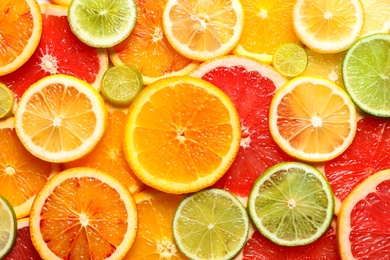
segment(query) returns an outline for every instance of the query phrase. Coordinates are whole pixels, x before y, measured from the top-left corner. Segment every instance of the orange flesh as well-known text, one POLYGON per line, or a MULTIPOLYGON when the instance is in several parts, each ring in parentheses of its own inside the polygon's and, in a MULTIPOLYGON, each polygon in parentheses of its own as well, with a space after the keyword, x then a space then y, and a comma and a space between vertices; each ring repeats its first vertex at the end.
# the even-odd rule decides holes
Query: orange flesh
POLYGON ((99 180, 91 177, 83 177, 81 178, 73 178, 66 180, 56 187, 51 194, 46 200, 41 212, 40 228, 43 238, 50 250, 59 257, 63 259, 102 259, 111 256, 123 240, 127 230, 128 225, 127 220, 127 211, 124 203, 121 199, 119 194, 115 190, 99 180))
POLYGON ((303 151, 307 153, 329 153, 341 145, 350 132, 350 113, 349 109, 341 97, 333 94, 329 88, 323 86, 306 83, 297 87, 282 99, 278 107, 278 118, 277 122, 279 131, 283 138, 289 141, 292 147, 303 151))

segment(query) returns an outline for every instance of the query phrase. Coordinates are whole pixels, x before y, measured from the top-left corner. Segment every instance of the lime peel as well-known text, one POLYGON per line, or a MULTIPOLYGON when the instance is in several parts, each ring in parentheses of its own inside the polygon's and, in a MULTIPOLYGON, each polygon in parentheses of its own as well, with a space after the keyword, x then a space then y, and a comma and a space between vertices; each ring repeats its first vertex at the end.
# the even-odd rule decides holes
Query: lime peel
POLYGON ((16 215, 14 210, 12 206, 7 199, 0 195, 0 234, 1 232, 0 241, 0 259, 7 255, 12 249, 15 244, 16 240, 17 230, 17 224, 16 215))

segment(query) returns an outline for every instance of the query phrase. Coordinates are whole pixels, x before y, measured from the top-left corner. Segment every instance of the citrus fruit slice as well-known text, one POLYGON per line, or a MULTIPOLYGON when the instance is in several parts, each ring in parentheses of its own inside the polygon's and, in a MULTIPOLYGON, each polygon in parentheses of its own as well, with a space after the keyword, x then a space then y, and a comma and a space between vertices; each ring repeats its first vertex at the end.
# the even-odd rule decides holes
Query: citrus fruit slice
POLYGON ((42 259, 37 251, 33 245, 31 240, 29 226, 29 218, 23 218, 17 220, 17 229, 16 242, 14 246, 8 255, 4 258, 1 259, 6 260, 14 260, 21 259, 21 257, 26 257, 23 259, 34 260, 42 260, 42 259))
POLYGON ((162 19, 163 9, 167 0, 136 0, 137 10, 137 18, 136 23, 130 35, 122 42, 109 49, 110 59, 114 65, 128 65, 137 70, 142 74, 144 84, 148 85, 163 77, 188 74, 190 70, 194 69, 197 65, 197 63, 177 52, 169 43, 163 30, 162 19))
POLYGON ((239 0, 222 0, 217 3, 205 1, 201 2, 194 0, 167 0, 163 14, 163 29, 168 40, 175 49, 183 55, 191 59, 203 61, 229 53, 237 44, 243 31, 244 23, 243 8, 239 0))
POLYGON ((282 44, 291 42, 292 43, 298 43, 300 42, 293 29, 292 22, 292 11, 295 0, 276 0, 272 1, 264 0, 241 0, 243 6, 245 19, 243 32, 237 46, 234 50, 235 54, 251 57, 266 63, 271 64, 273 55, 277 48, 282 44))
POLYGON ((134 0, 121 0, 117 1, 103 0, 97 2, 93 0, 74 0, 69 4, 68 19, 72 32, 83 42, 90 46, 102 48, 111 47, 125 39, 130 33, 135 25, 136 15, 136 6, 134 0))
POLYGON ((206 81, 190 76, 176 76, 158 80, 140 92, 130 106, 125 129, 124 149, 126 157, 132 169, 142 182, 156 189, 169 193, 187 193, 196 191, 212 185, 225 173, 232 163, 238 151, 240 143, 240 125, 238 115, 233 103, 221 90, 206 81))
POLYGON ((15 98, 13 92, 5 85, 1 83, 0 84, 0 119, 4 118, 8 116, 13 113, 12 112, 15 98))
POLYGON ((342 70, 342 75, 346 91, 347 91, 353 101, 359 108, 367 113, 377 116, 390 117, 390 94, 388 90, 390 87, 390 66, 388 66, 390 58, 390 34, 373 34, 360 39, 347 51, 343 61, 342 70))
POLYGON ((108 57, 106 49, 98 49, 88 46, 79 40, 71 31, 67 19, 67 8, 62 6, 47 4, 40 5, 42 14, 42 23, 43 29, 41 38, 38 47, 31 57, 22 67, 10 74, 0 77, 0 81, 7 85, 14 93, 18 101, 26 89, 32 84, 46 76, 57 74, 65 74, 74 76, 85 81, 98 89, 100 88, 101 79, 108 66, 108 57))
POLYGON ((236 197, 226 190, 213 188, 202 190, 188 196, 180 203, 175 213, 172 224, 173 235, 178 247, 185 255, 191 259, 231 259, 240 252, 246 241, 249 230, 249 219, 245 208, 236 197))
POLYGON ((16 241, 17 227, 17 223, 16 216, 14 210, 12 206, 8 201, 8 200, 0 195, 0 259, 7 255, 12 249, 16 241))
POLYGON ((326 0, 313 1, 311 0, 297 0, 294 5, 293 14, 293 26, 297 35, 305 45, 312 49, 322 53, 333 53, 342 51, 347 49, 359 38, 363 28, 364 20, 364 11, 360 0, 348 0, 340 2, 334 2, 330 3, 326 0))
POLYGON ((174 260, 187 259, 178 249, 174 241, 172 233, 172 221, 176 210, 182 200, 184 199, 185 195, 169 194, 149 188, 134 195, 135 200, 136 202, 139 219, 137 234, 133 245, 123 260, 142 260, 146 259, 151 260, 170 259, 174 260))
POLYGON ((25 92, 19 101, 15 116, 15 126, 17 134, 23 144, 33 155, 46 161, 55 162, 65 162, 77 159, 81 157, 93 149, 102 137, 106 128, 107 122, 107 112, 103 100, 97 91, 91 86, 85 82, 72 76, 59 74, 48 76, 31 85, 29 89, 25 92))
POLYGON ((364 8, 364 16, 365 18, 363 30, 361 36, 362 37, 366 36, 370 34, 381 33, 390 33, 390 2, 386 0, 361 0, 362 4, 364 8))
POLYGON ((261 63, 251 58, 234 55, 229 55, 202 63, 197 69, 193 71, 190 75, 201 78, 211 83, 221 89, 232 101, 238 111, 241 125, 241 138, 239 151, 232 165, 219 181, 215 185, 215 187, 223 188, 244 199, 248 196, 254 182, 260 174, 264 172, 267 168, 279 162, 294 160, 278 147, 278 146, 271 137, 268 126, 269 105, 276 89, 285 84, 287 80, 272 67, 261 63))
POLYGON ((271 135, 281 148, 291 155, 302 160, 316 162, 331 160, 346 150, 351 143, 356 133, 357 117, 354 105, 345 91, 331 81, 318 77, 312 77, 302 76, 294 78, 277 91, 270 105, 269 124, 271 135))
POLYGON ((361 258, 374 259, 386 259, 390 257, 389 247, 390 241, 390 224, 388 221, 388 217, 390 210, 388 206, 390 202, 390 168, 382 171, 375 173, 360 184, 351 192, 342 204, 338 218, 338 237, 340 252, 343 259, 357 259, 361 258))
POLYGON ((124 183, 128 188, 132 194, 136 193, 143 189, 144 185, 136 176, 131 169, 127 161, 126 161, 123 149, 123 144, 125 125, 127 113, 126 108, 118 109, 107 106, 108 114, 108 126, 102 138, 92 151, 80 158, 66 163, 62 164, 62 168, 65 169, 84 166, 99 169, 108 173, 124 183))
POLYGON ((103 76, 101 86, 101 93, 103 97, 113 104, 122 106, 129 105, 136 95, 142 90, 143 84, 142 75, 136 70, 128 66, 114 66, 107 70, 103 76))
POLYGON ((295 162, 286 162, 271 167, 262 174, 254 184, 248 200, 248 208, 250 216, 258 230, 266 237, 278 245, 289 246, 294 246, 305 245, 315 241, 326 232, 330 225, 333 217, 334 207, 334 198, 330 185, 322 173, 312 166, 303 163, 295 162))
MULTIPOLYGON (((50 2, 50 3, 63 6, 69 6, 71 2, 71 0, 49 0, 50 2)), ((44 2, 46 1, 47 3, 47 0, 38 0, 38 2, 42 1, 44 2)))
POLYGON ((0 76, 5 75, 14 71, 24 64, 31 56, 34 52, 40 40, 42 29, 42 18, 39 6, 36 0, 4 0, 0 6, 0 13, 2 14, 2 18, 0 24, 0 76))
POLYGON ((273 65, 279 72, 285 76, 290 77, 295 77, 302 73, 306 69, 308 61, 307 53, 303 47, 297 44, 291 43, 283 44, 277 48, 273 57, 273 65))
POLYGON ((30 217, 30 231, 33 244, 43 259, 81 259, 85 258, 98 259, 122 259, 130 248, 136 236, 138 219, 135 202, 130 192, 121 182, 102 171, 93 168, 82 167, 65 170, 52 177, 39 192, 33 204, 30 217))
POLYGON ((53 173, 54 174, 58 171, 58 167, 51 163, 39 159, 28 152, 19 139, 14 128, 14 118, 11 117, 7 119, 0 121, 0 149, 1 153, 0 160, 0 195, 4 197, 10 202, 14 209, 18 219, 29 215, 32 203, 37 193, 53 173))

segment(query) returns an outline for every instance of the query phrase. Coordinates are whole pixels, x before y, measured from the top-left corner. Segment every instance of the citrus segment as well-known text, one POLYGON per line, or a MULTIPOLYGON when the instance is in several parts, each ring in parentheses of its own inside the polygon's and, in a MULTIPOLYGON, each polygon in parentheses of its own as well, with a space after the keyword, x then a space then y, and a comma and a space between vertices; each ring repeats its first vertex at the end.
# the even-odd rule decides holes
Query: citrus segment
POLYGON ((348 49, 360 36, 364 22, 364 11, 360 0, 331 1, 325 0, 314 1, 310 0, 299 0, 294 4, 293 15, 293 26, 297 35, 305 45, 312 49, 322 53, 333 53, 342 51, 348 49))
POLYGON ((120 182, 106 173, 92 168, 72 168, 59 173, 49 180, 38 194, 33 204, 30 217, 30 229, 32 241, 39 254, 45 259, 80 259, 84 258, 101 259, 122 259, 130 248, 135 238, 138 218, 134 200, 128 189, 120 182))
POLYGON ((273 56, 273 60, 272 64, 280 73, 288 77, 295 77, 302 73, 306 69, 308 61, 307 53, 303 47, 297 44, 290 43, 286 43, 278 47, 273 56))
POLYGON ((14 95, 9 88, 5 85, 1 83, 0 84, 0 119, 1 119, 10 115, 12 112, 14 104, 14 99, 15 99, 14 95))
POLYGON ((160 190, 170 193, 186 193, 199 190, 215 183, 226 171, 233 161, 238 151, 240 140, 239 120, 236 109, 231 101, 222 91, 206 81, 191 76, 178 76, 161 79, 141 91, 130 106, 126 124, 124 149, 126 157, 135 174, 146 184, 160 190))
POLYGON ((390 2, 386 0, 361 0, 362 4, 364 8, 364 12, 365 20, 363 30, 361 36, 362 37, 366 36, 370 34, 379 33, 390 33, 390 2))
POLYGON ((97 91, 91 86, 85 82, 74 77, 60 74, 46 77, 33 84, 23 95, 20 100, 15 115, 15 124, 16 132, 24 146, 34 155, 44 160, 52 162, 66 162, 72 160, 78 159, 93 149, 99 141, 104 133, 107 123, 107 112, 103 100, 97 91))
POLYGON ((39 6, 36 0, 3 0, 0 6, 1 19, 0 22, 0 76, 5 75, 14 71, 24 64, 31 56, 34 52, 40 40, 42 29, 42 18, 39 6))
POLYGON ((334 158, 346 150, 351 143, 355 135, 357 122, 356 115, 356 111, 354 105, 345 91, 331 81, 317 77, 308 77, 301 76, 290 81, 277 91, 270 105, 269 124, 271 134, 280 147, 292 156, 307 161, 326 161, 334 158))
POLYGON ((190 195, 183 200, 178 207, 175 213, 172 225, 173 235, 179 249, 187 256, 191 259, 232 259, 241 250, 245 243, 249 232, 249 219, 246 210, 239 200, 229 192, 221 189, 206 189, 190 195))
POLYGON ((16 216, 13 208, 11 204, 5 198, 0 195, 0 257, 1 259, 9 253, 12 249, 14 245, 16 240, 17 226, 16 216))
POLYGON ((351 192, 342 204, 338 218, 338 231, 337 231, 340 253, 343 259, 357 259, 361 258, 374 259, 386 259, 390 257, 390 252, 389 248, 390 242, 390 225, 388 221, 388 216, 390 213, 390 208, 388 207, 390 200, 390 170, 388 169, 375 173, 360 184, 351 192))
POLYGON ((325 233, 332 221, 334 209, 334 200, 332 191, 326 179, 320 171, 309 165, 296 162, 288 162, 274 165, 268 169, 258 178, 253 186, 248 202, 249 213, 255 225, 260 232, 274 243, 285 246, 292 246, 305 245, 315 241, 325 233))
POLYGON ((167 38, 174 48, 183 55, 191 59, 203 61, 229 53, 237 44, 243 31, 244 23, 243 8, 239 0, 220 0, 217 4, 213 2, 189 0, 167 0, 163 14, 163 28, 167 38))

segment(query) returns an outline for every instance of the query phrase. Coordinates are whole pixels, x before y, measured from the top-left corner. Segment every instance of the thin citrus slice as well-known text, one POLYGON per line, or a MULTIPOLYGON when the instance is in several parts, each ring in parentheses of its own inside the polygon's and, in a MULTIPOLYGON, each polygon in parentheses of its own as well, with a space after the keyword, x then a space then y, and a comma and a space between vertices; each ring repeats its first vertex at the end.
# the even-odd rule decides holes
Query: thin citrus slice
POLYGON ((87 83, 72 76, 58 74, 46 77, 33 84, 23 95, 20 100, 15 115, 15 124, 16 132, 24 146, 34 155, 43 160, 54 162, 65 162, 77 159, 81 157, 93 149, 99 141, 103 135, 107 125, 107 111, 103 100, 97 91, 87 83))
POLYGON ((132 194, 136 193, 143 189, 145 185, 138 179, 131 169, 127 161, 126 161, 123 149, 123 142, 126 118, 127 114, 126 108, 118 109, 107 106, 108 114, 108 126, 102 138, 94 149, 84 156, 78 159, 62 164, 62 168, 65 169, 84 166, 99 169, 108 173, 124 183, 129 189, 132 194))
POLYGON ((390 34, 380 33, 367 36, 360 39, 347 51, 343 61, 342 71, 342 75, 346 91, 347 91, 353 101, 359 108, 367 113, 377 116, 386 117, 390 117, 390 56, 390 34))
POLYGON ((8 200, 0 195, 0 259, 7 255, 12 249, 16 241, 17 227, 17 223, 16 216, 14 210, 12 206, 8 201, 8 200))
POLYGON ((389 202, 390 204, 390 168, 382 171, 375 173, 360 184, 351 192, 342 204, 338 218, 338 228, 337 233, 341 257, 344 259, 386 259, 390 258, 390 225, 388 218, 390 211, 389 202))
POLYGON ((243 32, 238 44, 234 50, 235 54, 252 57, 266 63, 272 63, 272 57, 277 48, 282 44, 291 42, 296 43, 300 42, 293 29, 292 22, 292 11, 295 0, 276 0, 272 1, 266 0, 241 0, 243 6, 245 19, 243 32))
POLYGON ((213 188, 215 189, 206 189, 190 195, 183 200, 178 207, 175 213, 172 225, 173 233, 174 238, 178 247, 183 253, 191 259, 216 259, 220 260, 225 259, 231 259, 238 254, 245 244, 249 230, 249 219, 245 208, 236 197, 226 190, 213 188))
POLYGON ((83 42, 90 46, 102 48, 114 46, 125 39, 130 33, 135 25, 136 15, 136 6, 134 0, 115 0, 117 1, 105 0, 98 1, 92 0, 74 0, 69 4, 68 19, 72 32, 83 42))
POLYGON ((110 57, 113 64, 118 65, 128 65, 137 70, 142 74, 144 84, 148 85, 163 77, 178 75, 184 75, 197 66, 197 63, 185 57, 176 51, 169 43, 163 30, 162 19, 163 9, 167 0, 136 0, 137 10, 137 18, 135 26, 128 38, 112 48, 109 49, 110 57))
POLYGON ((269 124, 271 134, 278 145, 290 155, 305 161, 319 162, 331 160, 346 150, 353 140, 356 132, 357 119, 355 107, 353 103, 345 91, 331 81, 318 77, 312 77, 302 76, 297 77, 290 81, 277 91, 270 105, 269 124))
POLYGON ((161 260, 159 259, 172 260, 187 259, 178 249, 174 241, 172 233, 172 221, 177 208, 185 196, 176 194, 169 194, 149 188, 146 190, 134 195, 136 202, 139 219, 138 229, 136 238, 130 250, 123 259, 126 260, 142 260, 146 259, 151 260, 161 260))
POLYGON ((105 98, 110 102, 115 105, 119 105, 124 106, 129 105, 135 97, 142 89, 143 85, 142 75, 136 70, 128 66, 114 66, 107 70, 103 76, 101 86, 101 95, 105 98))
POLYGON ((13 92, 5 85, 1 83, 0 84, 0 119, 4 118, 8 116, 12 113, 14 105, 14 102, 15 98, 13 92))
POLYGON ((360 0, 331 1, 325 0, 319 0, 315 1, 309 0, 297 0, 294 6, 293 13, 293 26, 297 35, 305 45, 312 49, 322 53, 333 53, 342 51, 347 49, 359 38, 363 28, 364 20, 364 11, 360 0))
POLYGON ((98 49, 88 46, 79 40, 71 31, 67 19, 67 8, 62 6, 47 4, 40 5, 42 16, 42 36, 36 50, 29 60, 24 65, 14 72, 4 76, 0 77, 0 81, 7 85, 14 93, 18 101, 23 93, 32 84, 46 76, 57 74, 65 74, 74 76, 87 82, 97 89, 100 88, 101 79, 108 66, 108 57, 106 49, 98 49))
POLYGON ((250 216, 258 230, 266 237, 276 244, 286 246, 294 246, 305 245, 315 241, 325 233, 329 227, 333 218, 334 206, 334 198, 330 185, 322 173, 312 166, 303 163, 295 162, 286 162, 271 167, 264 172, 258 179, 253 186, 248 202, 248 207, 250 216))
MULTIPOLYGON (((50 3, 63 6, 69 6, 72 0, 49 0, 50 2, 50 3)), ((43 0, 41 1, 46 1, 47 3, 47 0, 43 0)))
POLYGON ((4 197, 10 202, 14 209, 18 219, 29 215, 32 203, 36 195, 52 174, 58 173, 58 167, 52 163, 46 162, 34 156, 29 152, 25 148, 20 141, 14 129, 14 118, 12 117, 0 122, 0 149, 1 153, 0 160, 0 195, 4 197))
POLYGON ((220 0, 217 4, 211 1, 181 0, 167 0, 163 14, 163 28, 167 38, 174 48, 183 55, 191 59, 204 61, 213 58, 229 53, 237 44, 240 38, 244 25, 244 21, 243 8, 239 0, 220 0))
POLYGON ((1 19, 0 24, 0 76, 5 75, 14 71, 24 64, 31 56, 34 52, 40 40, 42 29, 42 18, 39 6, 36 0, 3 0, 0 6, 1 19))
POLYGON ((362 37, 366 36, 370 34, 381 33, 390 33, 390 1, 386 0, 361 0, 362 4, 364 8, 364 12, 365 20, 363 30, 361 35, 362 37))
POLYGON ((104 172, 91 168, 79 168, 69 169, 59 173, 48 181, 38 194, 33 204, 30 217, 30 231, 33 244, 43 259, 122 259, 130 248, 136 236, 138 219, 135 202, 130 192, 121 182, 104 172))
POLYGON ((291 43, 283 44, 277 48, 273 56, 273 60, 272 64, 279 72, 285 76, 290 77, 295 77, 302 73, 306 69, 308 61, 308 57, 306 52, 304 48, 297 44, 291 43))
POLYGON ((124 149, 126 157, 135 174, 146 184, 167 193, 186 193, 196 191, 214 184, 228 169, 232 163, 238 151, 240 143, 240 128, 238 114, 231 100, 219 89, 206 81, 191 76, 176 76, 158 80, 140 92, 130 106, 125 130, 124 149))

